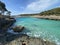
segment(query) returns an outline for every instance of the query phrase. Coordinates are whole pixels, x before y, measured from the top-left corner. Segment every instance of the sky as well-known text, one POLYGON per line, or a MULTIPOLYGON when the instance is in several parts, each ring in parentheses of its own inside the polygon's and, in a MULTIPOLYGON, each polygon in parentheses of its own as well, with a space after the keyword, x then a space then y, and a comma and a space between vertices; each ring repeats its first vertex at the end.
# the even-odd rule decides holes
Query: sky
POLYGON ((7 9, 13 13, 11 13, 12 15, 25 14, 38 13, 39 13, 43 11, 52 9, 58 7, 60 7, 60 0, 0 0, 1 1, 5 3, 7 9))

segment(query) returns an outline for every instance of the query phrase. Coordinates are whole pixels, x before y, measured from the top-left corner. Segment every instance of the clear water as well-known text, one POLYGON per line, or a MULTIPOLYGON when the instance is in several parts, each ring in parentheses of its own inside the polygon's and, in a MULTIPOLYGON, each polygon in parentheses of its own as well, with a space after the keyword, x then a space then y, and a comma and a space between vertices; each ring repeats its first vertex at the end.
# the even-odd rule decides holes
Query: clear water
POLYGON ((16 18, 16 22, 15 25, 19 26, 20 25, 25 27, 26 28, 22 33, 29 35, 29 36, 42 38, 48 40, 49 40, 57 42, 58 45, 60 45, 60 21, 48 20, 35 18, 16 18))

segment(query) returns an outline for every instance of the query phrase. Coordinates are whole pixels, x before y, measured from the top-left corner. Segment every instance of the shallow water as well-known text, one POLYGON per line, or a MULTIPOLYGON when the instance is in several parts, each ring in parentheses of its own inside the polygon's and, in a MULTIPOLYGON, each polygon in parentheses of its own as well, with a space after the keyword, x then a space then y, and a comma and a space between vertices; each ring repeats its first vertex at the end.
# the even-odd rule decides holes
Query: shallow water
POLYGON ((23 33, 33 37, 39 37, 44 39, 53 41, 57 42, 58 45, 60 45, 59 42, 60 44, 60 21, 50 20, 41 19, 35 18, 16 18, 16 22, 15 25, 19 26, 20 25, 25 27, 26 29, 22 32, 20 33, 23 33))

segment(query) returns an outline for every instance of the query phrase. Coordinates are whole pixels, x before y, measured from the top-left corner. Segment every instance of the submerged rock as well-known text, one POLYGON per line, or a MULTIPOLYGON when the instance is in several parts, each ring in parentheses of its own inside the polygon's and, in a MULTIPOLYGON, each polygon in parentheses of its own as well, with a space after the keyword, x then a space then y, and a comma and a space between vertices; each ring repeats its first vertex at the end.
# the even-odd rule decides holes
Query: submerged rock
POLYGON ((23 31, 24 27, 22 26, 17 26, 12 28, 14 32, 19 32, 23 31))

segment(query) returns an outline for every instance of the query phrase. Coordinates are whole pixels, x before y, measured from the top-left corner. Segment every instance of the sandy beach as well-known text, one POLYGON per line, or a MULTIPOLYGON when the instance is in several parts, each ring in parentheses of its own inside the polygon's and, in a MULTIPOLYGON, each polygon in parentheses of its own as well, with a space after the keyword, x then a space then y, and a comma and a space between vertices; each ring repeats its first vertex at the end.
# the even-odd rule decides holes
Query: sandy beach
POLYGON ((42 16, 36 15, 34 16, 30 16, 33 17, 38 18, 47 19, 58 20, 60 20, 60 16, 53 15, 47 16, 42 15, 44 16, 42 16))

